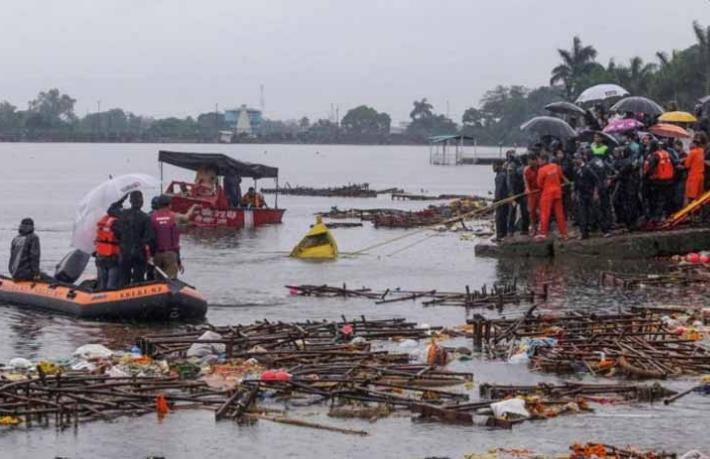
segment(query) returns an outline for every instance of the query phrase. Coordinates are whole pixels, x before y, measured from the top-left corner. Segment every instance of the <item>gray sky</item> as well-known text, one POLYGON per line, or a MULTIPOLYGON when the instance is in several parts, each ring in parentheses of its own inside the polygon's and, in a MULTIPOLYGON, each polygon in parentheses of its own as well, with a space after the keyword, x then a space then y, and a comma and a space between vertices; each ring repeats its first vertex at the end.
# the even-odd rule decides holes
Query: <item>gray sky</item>
POLYGON ((438 112, 446 112, 446 100, 450 101, 450 114, 458 123, 463 109, 477 103, 484 91, 498 84, 523 84, 532 87, 546 83, 557 60, 556 47, 569 47, 574 33, 599 50, 599 61, 606 63, 611 56, 622 62, 635 54, 653 60, 655 51, 686 47, 695 41, 690 24, 696 18, 710 25, 710 0, 381 0, 61 0, 2 0, 0 19, 0 97, 22 107, 42 89, 57 87, 78 99, 77 114, 96 110, 96 101, 101 99, 102 109, 119 106, 135 113, 157 116, 188 116, 241 103, 259 106, 259 84, 265 85, 266 115, 271 118, 328 117, 331 103, 340 105, 341 114, 356 105, 367 104, 391 114, 394 121, 406 120, 413 100, 427 96, 438 112))

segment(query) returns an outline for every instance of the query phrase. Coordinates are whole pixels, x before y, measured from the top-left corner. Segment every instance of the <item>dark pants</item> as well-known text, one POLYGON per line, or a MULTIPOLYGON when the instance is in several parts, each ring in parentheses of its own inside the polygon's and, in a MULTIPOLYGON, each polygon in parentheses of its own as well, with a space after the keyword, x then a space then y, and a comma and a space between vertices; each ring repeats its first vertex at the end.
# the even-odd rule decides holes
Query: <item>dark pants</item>
POLYGON ((121 286, 126 286, 130 284, 140 283, 145 281, 146 261, 144 257, 138 256, 131 257, 127 256, 125 257, 121 257, 120 262, 120 282, 121 286))
POLYGON ((650 199, 651 219, 659 221, 664 219, 673 212, 674 198, 674 183, 671 181, 663 182, 659 181, 651 182, 650 199))
POLYGON ((607 233, 611 230, 612 222, 612 210, 611 201, 608 189, 603 189, 598 192, 599 197, 599 201, 595 203, 596 213, 598 214, 597 221, 599 228, 603 233, 607 233))
POLYGON ((632 187, 620 187, 617 190, 614 200, 614 207, 616 214, 617 222, 627 227, 627 229, 631 230, 635 229, 639 217, 641 206, 636 189, 632 187))
POLYGON ((508 227, 507 232, 509 235, 513 235, 517 228, 517 223, 518 215, 520 218, 520 229, 522 234, 529 234, 530 218, 527 206, 527 196, 523 196, 515 200, 516 206, 510 206, 508 218, 508 227))
POLYGON ((115 289, 119 287, 120 277, 119 260, 115 257, 106 258, 102 257, 96 257, 97 279, 97 283, 96 290, 99 291, 115 289))
POLYGON ((588 238, 593 224, 595 220, 595 208, 593 200, 591 196, 578 196, 576 200, 576 216, 582 238, 588 238))
POLYGON ((497 207, 495 211, 496 229, 496 238, 501 239, 507 236, 509 209, 510 206, 508 204, 497 207))

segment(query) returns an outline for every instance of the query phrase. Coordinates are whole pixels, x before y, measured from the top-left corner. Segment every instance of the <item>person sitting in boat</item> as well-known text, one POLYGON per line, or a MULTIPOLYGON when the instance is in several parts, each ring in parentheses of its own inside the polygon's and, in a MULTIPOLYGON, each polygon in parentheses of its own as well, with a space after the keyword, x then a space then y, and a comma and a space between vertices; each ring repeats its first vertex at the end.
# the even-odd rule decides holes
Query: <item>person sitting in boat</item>
POLYGON ((122 211, 114 230, 119 242, 120 255, 119 260, 121 275, 120 286, 125 286, 131 283, 139 283, 145 281, 146 264, 150 241, 153 239, 153 235, 150 217, 141 210, 143 205, 143 194, 139 191, 132 191, 129 196, 131 207, 122 211))
POLYGON ((183 272, 180 256, 180 236, 175 213, 170 210, 170 197, 163 195, 158 198, 158 209, 151 213, 151 224, 154 236, 152 249, 153 255, 153 259, 155 266, 167 274, 170 279, 177 279, 178 271, 183 272))
POLYGON ((19 226, 18 235, 11 241, 11 252, 9 264, 9 272, 14 280, 36 280, 43 277, 40 268, 40 242, 39 238, 34 232, 34 221, 30 218, 24 218, 19 226))
POLYGON ((261 193, 257 193, 254 187, 249 187, 248 191, 242 198, 240 203, 242 207, 249 208, 262 208, 267 207, 262 194, 261 193))
POLYGON ((115 289, 119 287, 120 274, 119 263, 120 248, 118 239, 115 232, 116 225, 121 214, 124 197, 123 199, 111 205, 107 211, 107 214, 98 221, 97 226, 97 230, 95 242, 95 253, 97 273, 97 281, 96 290, 99 291, 115 289))

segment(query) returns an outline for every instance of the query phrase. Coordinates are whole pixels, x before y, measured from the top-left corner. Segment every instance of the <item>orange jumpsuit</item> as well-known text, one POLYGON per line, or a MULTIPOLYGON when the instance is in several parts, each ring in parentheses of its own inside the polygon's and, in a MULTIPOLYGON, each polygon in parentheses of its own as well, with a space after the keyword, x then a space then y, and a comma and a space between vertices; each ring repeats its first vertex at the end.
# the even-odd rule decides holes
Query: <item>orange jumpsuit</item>
POLYGON ((548 234, 551 212, 554 210, 556 222, 561 235, 567 237, 567 230, 562 199, 562 191, 561 187, 563 180, 563 174, 559 165, 553 163, 549 163, 539 168, 537 176, 538 185, 541 190, 540 207, 540 226, 539 235, 544 237, 548 234))
POLYGON ((525 166, 524 172, 525 192, 529 194, 527 195, 528 205, 528 211, 530 216, 530 220, 534 228, 539 221, 539 201, 540 197, 538 184, 537 181, 537 169, 530 166, 525 166))
POLYGON ((689 202, 699 197, 703 194, 704 190, 705 164, 704 161, 704 149, 697 147, 691 149, 684 161, 684 165, 688 171, 688 176, 686 181, 685 194, 688 201, 689 202))

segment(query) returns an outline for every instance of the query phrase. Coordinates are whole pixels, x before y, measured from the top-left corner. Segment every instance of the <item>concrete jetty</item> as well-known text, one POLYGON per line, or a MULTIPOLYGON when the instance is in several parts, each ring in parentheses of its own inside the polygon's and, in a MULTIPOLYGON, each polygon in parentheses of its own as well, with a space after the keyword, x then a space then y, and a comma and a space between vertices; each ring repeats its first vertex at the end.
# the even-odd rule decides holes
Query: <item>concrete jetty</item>
POLYGON ((544 241, 535 241, 531 238, 517 238, 497 244, 489 241, 482 241, 475 246, 475 255, 483 257, 531 257, 540 258, 574 256, 583 256, 609 258, 649 258, 672 255, 704 250, 710 250, 710 226, 700 228, 686 228, 668 231, 637 232, 613 236, 608 238, 594 237, 585 240, 571 239, 565 242, 552 237, 544 241))

